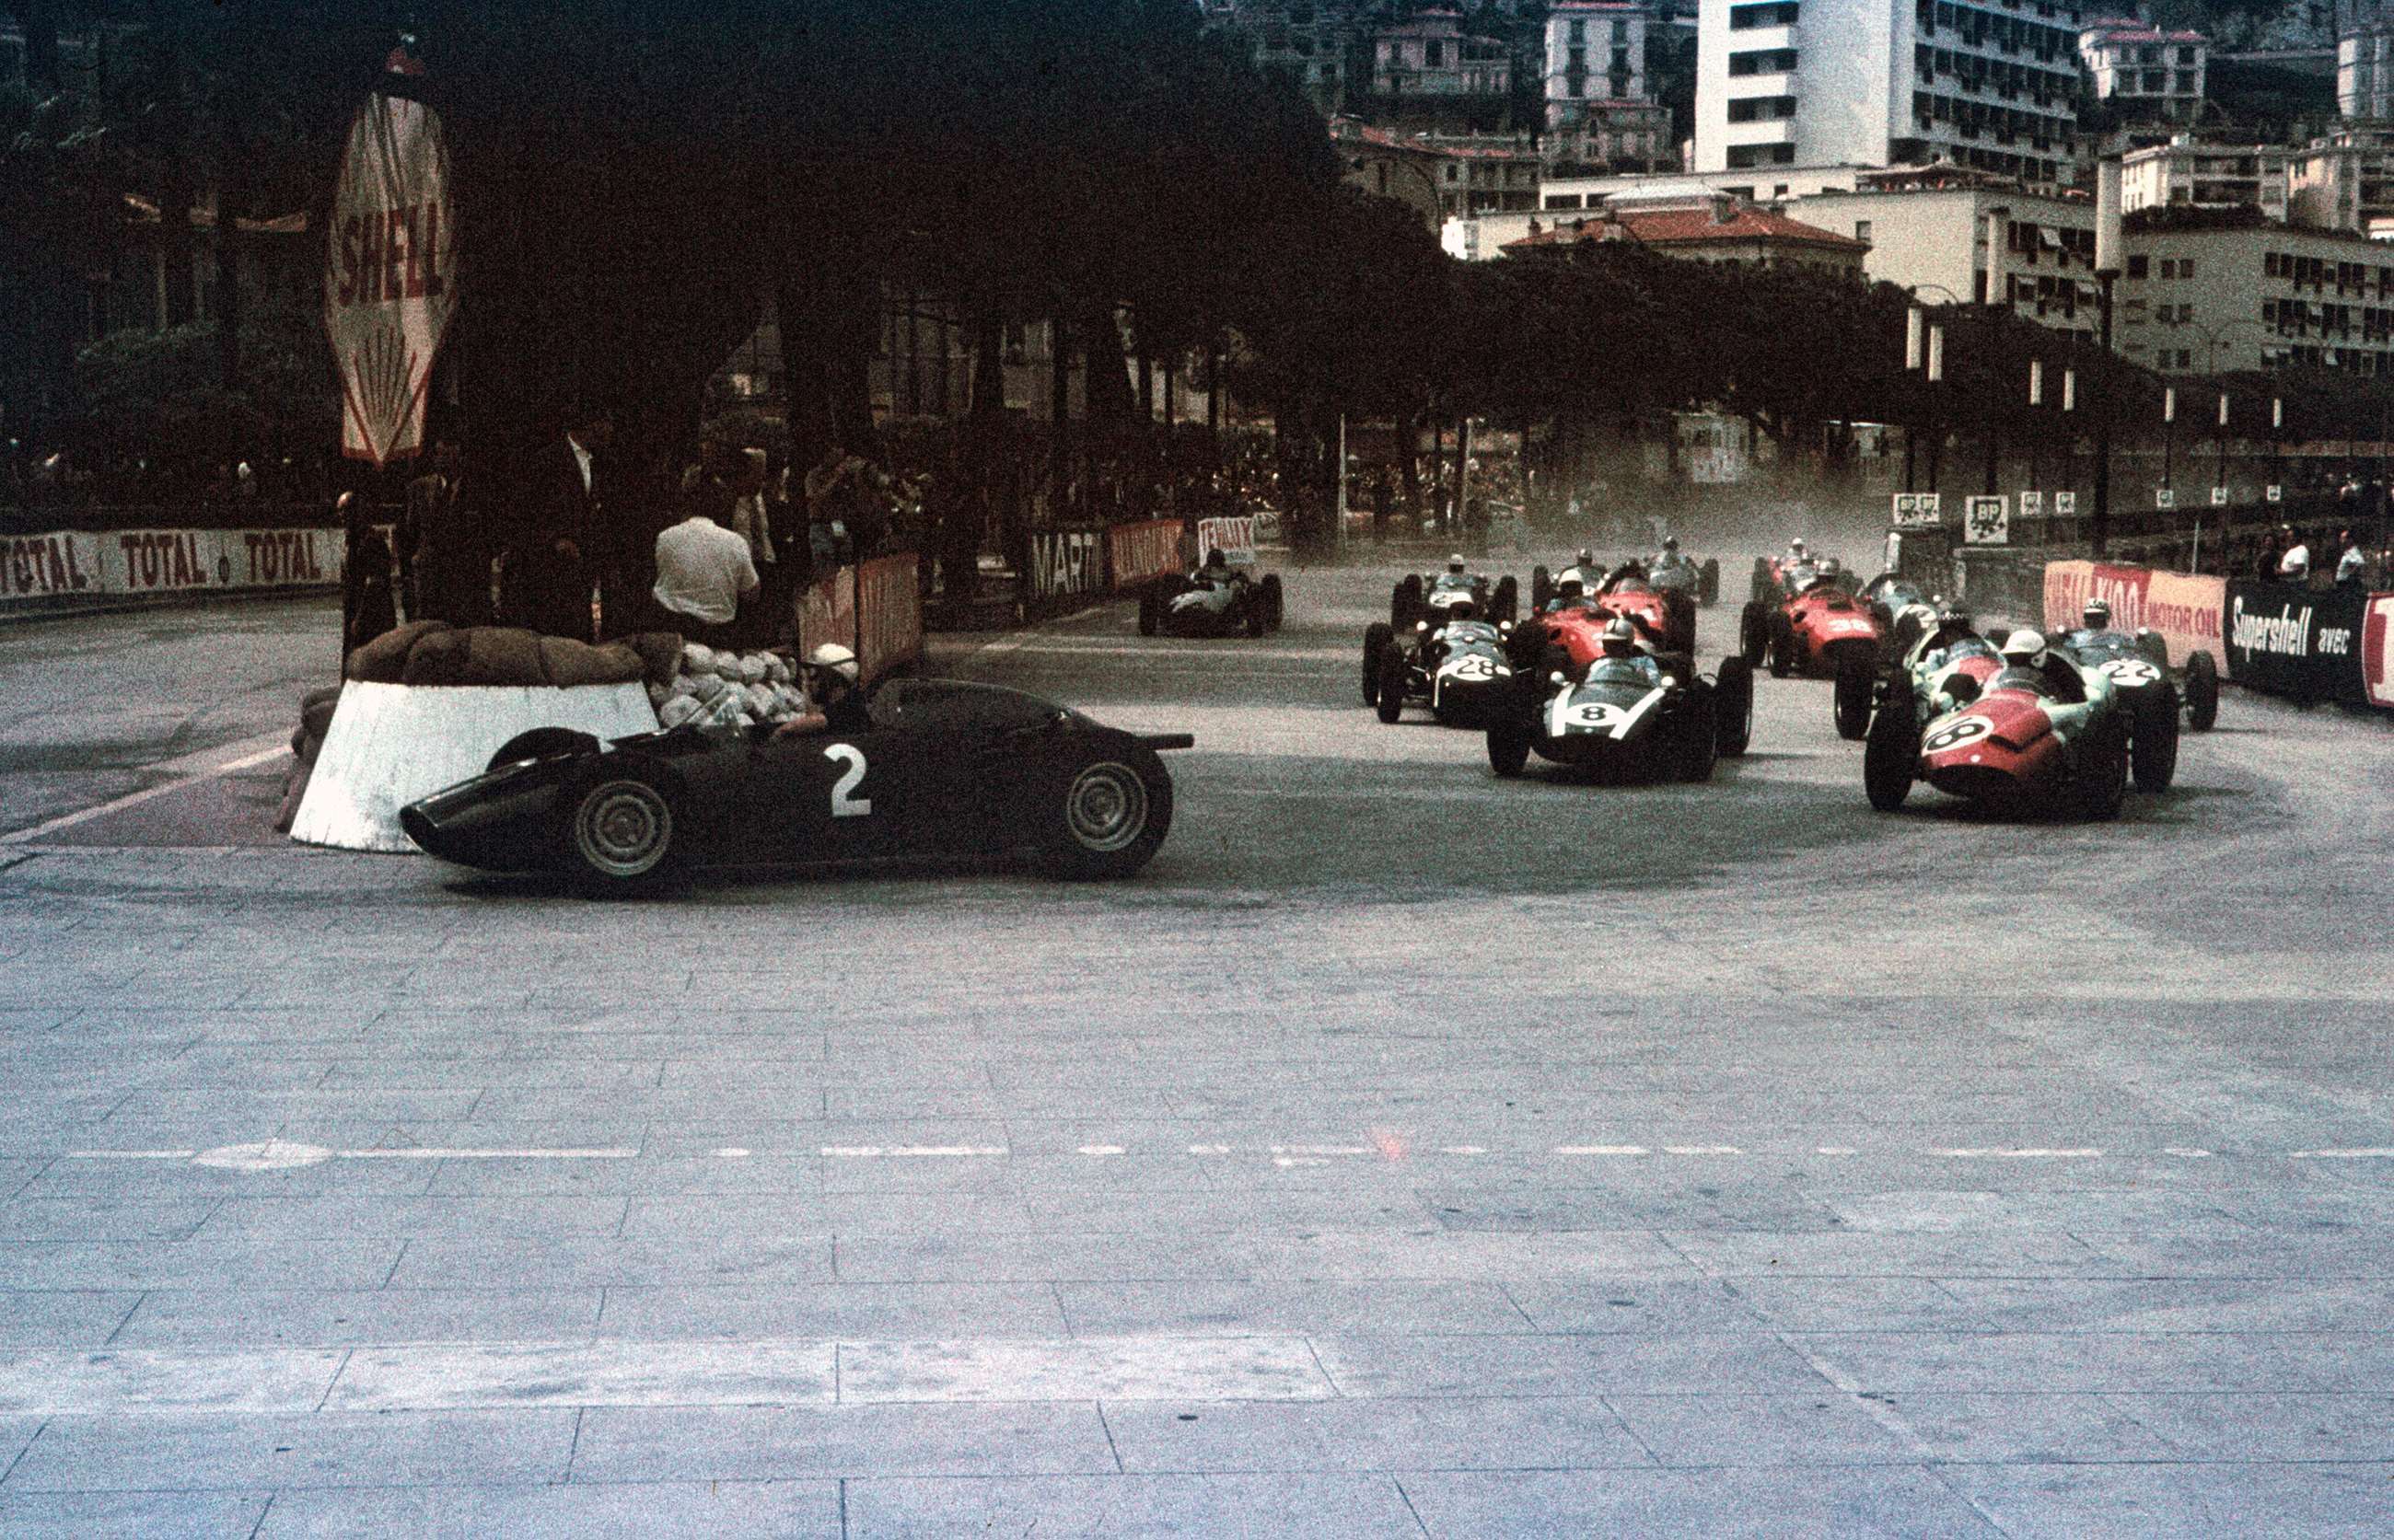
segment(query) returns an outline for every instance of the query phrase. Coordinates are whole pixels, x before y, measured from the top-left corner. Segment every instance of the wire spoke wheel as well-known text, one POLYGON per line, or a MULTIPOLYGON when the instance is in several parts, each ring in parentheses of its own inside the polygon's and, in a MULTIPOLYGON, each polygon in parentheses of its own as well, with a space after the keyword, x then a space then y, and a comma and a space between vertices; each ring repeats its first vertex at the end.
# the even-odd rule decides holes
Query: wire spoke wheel
POLYGON ((1082 847, 1098 853, 1114 853, 1134 844, 1145 830, 1149 817, 1149 793, 1141 778, 1129 765, 1106 762, 1084 768, 1072 782, 1066 795, 1066 823, 1074 841, 1082 847))
POLYGON ((606 781, 585 792, 576 810, 573 829, 576 852, 592 870, 612 878, 634 879, 648 875, 664 860, 674 834, 671 806, 658 789, 635 779, 606 781))

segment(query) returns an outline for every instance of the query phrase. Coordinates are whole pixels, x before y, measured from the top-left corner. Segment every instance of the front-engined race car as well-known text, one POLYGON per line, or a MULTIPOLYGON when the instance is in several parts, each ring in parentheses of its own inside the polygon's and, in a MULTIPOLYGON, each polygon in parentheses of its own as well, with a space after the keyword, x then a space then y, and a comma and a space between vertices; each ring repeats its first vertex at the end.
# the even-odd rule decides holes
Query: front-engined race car
POLYGON ((1400 581, 1392 591, 1389 625, 1400 635, 1426 620, 1434 627, 1443 621, 1455 606, 1469 604, 1475 616, 1496 621, 1510 621, 1519 616, 1519 585, 1510 574, 1493 581, 1482 573, 1448 571, 1427 575, 1411 574, 1400 581))
POLYGON ((1652 579, 1642 563, 1627 562, 1608 574, 1595 593, 1599 606, 1611 614, 1630 617, 1643 634, 1655 639, 1655 646, 1662 651, 1691 654, 1694 648, 1697 604, 1693 586, 1665 587, 1652 579))
POLYGON ((1394 633, 1386 623, 1373 622, 1364 637, 1361 685, 1365 704, 1375 707, 1382 723, 1398 722, 1406 704, 1427 705, 1442 724, 1482 726, 1509 690, 1513 669, 1506 652, 1504 629, 1485 621, 1466 619, 1439 624, 1419 620, 1410 633, 1394 633))
POLYGON ((546 727, 509 741, 482 775, 408 805, 400 819, 415 844, 442 860, 492 871, 562 870, 591 892, 638 894, 662 890, 696 867, 778 866, 871 859, 1031 855, 1059 877, 1126 878, 1147 864, 1171 827, 1174 787, 1158 751, 1191 747, 1190 736, 1128 734, 1033 696, 997 686, 945 681, 894 680, 872 695, 867 731, 783 737, 689 726, 601 743, 588 734, 546 727))
POLYGON ((2080 668, 2056 652, 2043 670, 2011 665, 1993 674, 1971 702, 1924 722, 1916 698, 1908 692, 1889 692, 1871 723, 1864 755, 1865 793, 1874 808, 1890 812, 1903 805, 1915 780, 2007 813, 2063 812, 2099 821, 2118 816, 2129 777, 2129 725, 2109 682, 2080 668))
POLYGON ((1243 572, 1219 568, 1202 568, 1184 577, 1166 577, 1141 592, 1138 627, 1140 634, 1210 637, 1240 633, 1257 638, 1280 627, 1283 592, 1277 573, 1251 581, 1243 572))
POLYGON ((1502 777, 1520 775, 1532 752, 1551 763, 1621 778, 1710 779, 1717 756, 1742 756, 1751 739, 1753 673, 1741 658, 1725 659, 1715 679, 1699 676, 1685 657, 1601 658, 1580 676, 1517 674, 1509 706, 1487 726, 1491 767, 1502 777))
POLYGON ((1938 601, 1916 581, 1891 571, 1880 573, 1862 588, 1857 596, 1878 622, 1891 661, 1899 661, 1936 625, 1938 601))
POLYGON ((1997 647, 1975 632, 1958 630, 1930 633, 1917 639, 1908 654, 1889 669, 1873 700, 1873 721, 1891 698, 1907 693, 1914 702, 1914 722, 1928 722, 1977 700, 1988 683, 2006 667, 1997 647))
POLYGON ((1742 616, 1741 652, 1750 664, 1759 666, 1767 659, 1774 678, 1798 674, 1833 677, 1837 683, 1834 704, 1841 733, 1858 737, 1867 724, 1873 688, 1881 669, 1883 633, 1876 617, 1843 586, 1843 574, 1826 565, 1801 564, 1782 568, 1773 598, 1748 602, 1742 616))

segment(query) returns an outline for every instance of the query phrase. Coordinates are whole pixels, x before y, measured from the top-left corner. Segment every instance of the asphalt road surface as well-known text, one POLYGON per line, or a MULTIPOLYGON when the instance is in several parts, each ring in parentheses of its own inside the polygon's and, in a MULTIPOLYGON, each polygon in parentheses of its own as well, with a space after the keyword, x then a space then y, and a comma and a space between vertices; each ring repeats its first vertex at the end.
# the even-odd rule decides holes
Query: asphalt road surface
MULTIPOLYGON (((323 621, 289 607, 34 628, 0 638, 10 720, 0 858, 0 1533, 234 1536, 335 1533, 1204 1534, 2383 1533, 2394 1524, 2394 1168, 2387 725, 2229 693, 2216 734, 2188 737, 2177 789, 2103 826, 1993 822, 1923 795, 1901 816, 1872 814, 1820 683, 1760 680, 1754 751, 1697 788, 1496 781, 1474 735, 1375 720, 1358 698, 1359 642, 1397 570, 1291 570, 1287 629, 1263 641, 1141 640, 1126 605, 938 653, 943 670, 1043 691, 1126 728, 1192 731, 1171 841, 1139 880, 1092 888, 1002 869, 813 874, 705 883, 676 903, 608 906, 428 863, 295 850, 264 832, 282 766, 242 763, 287 728, 323 621), (171 681, 196 738, 104 693, 126 672, 171 681)), ((1705 657, 1728 644, 1729 606, 1705 614, 1705 657)))

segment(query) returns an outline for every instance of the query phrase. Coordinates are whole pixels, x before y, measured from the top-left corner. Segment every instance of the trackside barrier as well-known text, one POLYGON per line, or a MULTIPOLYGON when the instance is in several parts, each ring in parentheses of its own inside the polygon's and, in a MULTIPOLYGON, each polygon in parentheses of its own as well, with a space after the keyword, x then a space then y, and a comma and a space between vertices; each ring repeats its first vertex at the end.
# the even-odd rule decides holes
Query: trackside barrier
POLYGON ((2114 626, 2124 631, 2150 629, 2164 639, 2172 666, 2183 667, 2194 652, 2209 652, 2225 675, 2232 670, 2222 638, 2222 619, 2228 596, 2225 578, 2079 560, 2047 562, 2045 572, 2043 620, 2049 632, 2078 627, 2085 606, 2097 597, 2110 605, 2114 626))
POLYGON ((341 581, 346 541, 343 531, 335 528, 250 529, 154 529, 104 531, 65 530, 0 538, 0 613, 51 608, 61 598, 137 596, 330 585, 341 581))
POLYGON ((2362 668, 2364 695, 2370 705, 2394 711, 2394 594, 2374 594, 2367 600, 2363 620, 2362 668))
POLYGON ((1183 524, 1177 518, 1114 526, 1107 531, 1110 584, 1117 592, 1141 587, 1154 580, 1184 569, 1183 524))
POLYGON ((2245 685, 2307 701, 2335 700, 2360 704, 2372 699, 2364 661, 2364 625, 2376 602, 2359 589, 2317 589, 2269 581, 2237 580, 2227 582, 2226 643, 2233 677, 2245 685))
POLYGON ((1102 528, 1085 527, 1032 530, 1026 538, 1025 594, 1029 609, 1035 614, 1050 614, 1069 607, 1076 601, 1094 599, 1107 592, 1108 531, 1102 528))
POLYGON ((824 643, 833 642, 856 648, 863 679, 869 683, 921 658, 923 635, 917 555, 907 553, 869 559, 859 568, 842 568, 801 592, 796 600, 798 646, 801 656, 824 643))

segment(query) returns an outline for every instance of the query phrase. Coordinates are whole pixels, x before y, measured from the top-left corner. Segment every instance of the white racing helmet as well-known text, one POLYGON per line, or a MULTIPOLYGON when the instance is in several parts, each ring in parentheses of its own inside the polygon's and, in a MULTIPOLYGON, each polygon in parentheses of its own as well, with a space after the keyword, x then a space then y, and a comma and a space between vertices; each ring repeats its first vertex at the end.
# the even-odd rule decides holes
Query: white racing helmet
POLYGON ((805 667, 809 671, 835 674, 851 685, 857 684, 862 676, 856 653, 845 645, 826 642, 813 649, 805 659, 805 667))
POLYGON ((1450 573, 1460 574, 1466 570, 1466 559, 1460 553, 1451 555, 1448 559, 1447 569, 1450 573))
POLYGON ((2007 666, 2041 669, 2047 656, 2047 642, 2040 632, 2031 629, 2011 632, 2001 645, 1999 650, 2007 666))

